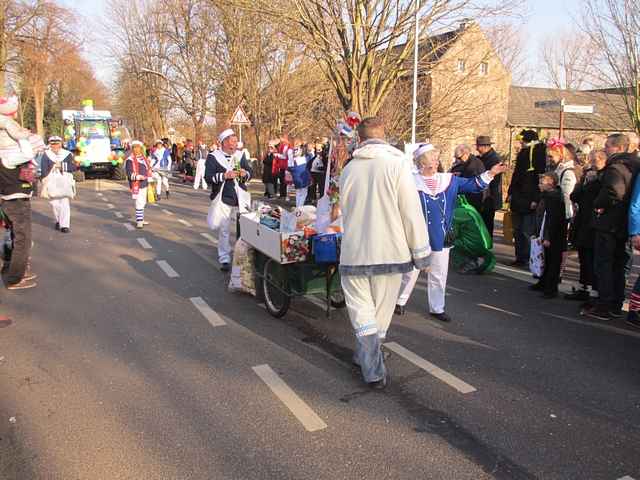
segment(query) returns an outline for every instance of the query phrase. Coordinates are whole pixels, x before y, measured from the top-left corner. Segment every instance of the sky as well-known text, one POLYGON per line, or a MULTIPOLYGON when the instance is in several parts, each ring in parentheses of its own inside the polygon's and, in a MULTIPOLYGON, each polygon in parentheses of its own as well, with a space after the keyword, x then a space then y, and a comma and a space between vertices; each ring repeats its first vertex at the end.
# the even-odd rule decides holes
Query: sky
MULTIPOLYGON (((563 29, 571 29, 576 19, 583 0, 526 0, 528 4, 528 11, 526 28, 527 34, 526 38, 531 39, 527 44, 527 55, 535 62, 541 44, 547 37, 552 36, 554 32, 563 29)), ((99 25, 104 17, 105 7, 107 0, 59 0, 60 3, 79 13, 88 20, 89 25, 99 25)), ((93 39, 86 50, 85 57, 95 67, 98 78, 108 83, 111 79, 112 69, 102 56, 91 53, 100 49, 98 39, 93 39), (91 48, 92 43, 98 44, 91 48)), ((91 28, 92 31, 97 31, 97 28, 91 28)))

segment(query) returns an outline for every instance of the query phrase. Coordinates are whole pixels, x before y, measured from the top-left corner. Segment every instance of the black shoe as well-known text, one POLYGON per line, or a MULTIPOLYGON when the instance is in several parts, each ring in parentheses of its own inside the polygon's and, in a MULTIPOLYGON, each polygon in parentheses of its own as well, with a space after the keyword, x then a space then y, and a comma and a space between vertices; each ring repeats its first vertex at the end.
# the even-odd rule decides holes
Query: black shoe
POLYGON ((405 314, 405 306, 400 305, 396 305, 394 310, 394 314, 399 315, 401 316, 405 314))
POLYGON ((60 229, 60 224, 57 222, 56 221, 55 227, 54 227, 56 231, 59 231, 60 229))
POLYGON ((170 192, 168 189, 166 192, 166 199, 168 200, 170 196, 170 192))
POLYGON ((636 328, 640 328, 640 318, 638 314, 638 312, 632 311, 630 311, 627 316, 626 321, 626 323, 636 328))
POLYGON ((389 385, 390 381, 390 377, 388 374, 381 380, 373 382, 369 382, 367 385, 373 390, 383 390, 389 385))
POLYGON ((448 323, 451 322, 451 318, 445 313, 444 312, 440 313, 430 313, 430 316, 444 323, 448 323))
POLYGON ((70 233, 70 229, 66 227, 64 227, 60 229, 60 232, 63 233, 70 233))
POLYGON ((593 308, 584 312, 587 316, 598 320, 605 321, 611 321, 613 318, 610 313, 610 309, 602 305, 598 305, 593 308))
POLYGON ((609 314, 612 318, 617 319, 622 318, 623 316, 623 311, 619 308, 614 308, 616 309, 611 309, 609 310, 609 314))
POLYGON ((532 291, 541 291, 545 288, 544 287, 541 282, 539 282, 528 286, 528 289, 532 291))
POLYGON ((231 270, 230 265, 229 263, 222 263, 220 269, 223 272, 229 272, 231 270))
POLYGON ((564 299, 567 300, 587 302, 590 298, 590 294, 588 290, 584 289, 578 290, 572 287, 572 293, 564 295, 564 299))

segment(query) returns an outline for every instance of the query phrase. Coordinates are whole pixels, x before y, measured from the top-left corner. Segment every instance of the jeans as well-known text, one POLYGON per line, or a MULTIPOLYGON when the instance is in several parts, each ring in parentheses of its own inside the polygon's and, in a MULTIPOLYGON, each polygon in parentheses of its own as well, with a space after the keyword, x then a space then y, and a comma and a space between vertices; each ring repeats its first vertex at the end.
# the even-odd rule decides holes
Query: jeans
POLYGON ((10 265, 6 275, 6 284, 12 284, 19 283, 24 275, 30 255, 31 245, 31 209, 30 198, 3 201, 2 208, 12 227, 13 239, 13 248, 10 265))
POLYGON ((531 236, 536 235, 536 216, 535 212, 525 214, 516 212, 512 212, 516 261, 523 263, 528 264, 530 253, 530 240, 531 236))
POLYGON ((613 309, 620 309, 624 301, 625 287, 625 267, 628 261, 628 253, 626 247, 626 239, 617 237, 613 234, 606 232, 597 231, 595 235, 594 252, 595 261, 594 266, 598 286, 599 298, 599 302, 604 306, 613 309))

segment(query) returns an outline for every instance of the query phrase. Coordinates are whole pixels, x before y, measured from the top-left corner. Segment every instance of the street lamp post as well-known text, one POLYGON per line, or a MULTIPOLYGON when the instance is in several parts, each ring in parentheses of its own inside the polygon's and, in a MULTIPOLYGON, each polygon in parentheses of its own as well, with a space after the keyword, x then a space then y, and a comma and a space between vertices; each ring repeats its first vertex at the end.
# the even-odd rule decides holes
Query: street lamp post
POLYGON ((416 144, 416 133, 417 111, 418 104, 417 101, 418 66, 419 46, 419 18, 420 0, 416 0, 415 17, 414 61, 413 80, 413 94, 412 117, 412 129, 411 140, 412 144, 416 144))

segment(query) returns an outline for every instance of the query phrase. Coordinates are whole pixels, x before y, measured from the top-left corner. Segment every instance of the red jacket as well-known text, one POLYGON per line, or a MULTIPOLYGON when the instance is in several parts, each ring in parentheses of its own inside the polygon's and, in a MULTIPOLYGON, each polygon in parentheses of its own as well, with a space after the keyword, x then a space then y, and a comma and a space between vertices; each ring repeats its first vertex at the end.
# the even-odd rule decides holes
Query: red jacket
POLYGON ((288 143, 284 142, 280 142, 277 149, 277 152, 274 156, 274 160, 272 166, 272 174, 277 175, 282 172, 286 170, 288 166, 288 156, 287 154, 290 147, 288 143))

